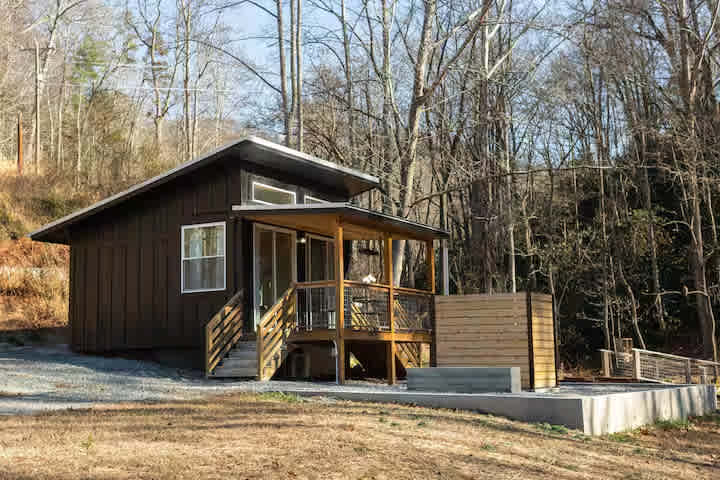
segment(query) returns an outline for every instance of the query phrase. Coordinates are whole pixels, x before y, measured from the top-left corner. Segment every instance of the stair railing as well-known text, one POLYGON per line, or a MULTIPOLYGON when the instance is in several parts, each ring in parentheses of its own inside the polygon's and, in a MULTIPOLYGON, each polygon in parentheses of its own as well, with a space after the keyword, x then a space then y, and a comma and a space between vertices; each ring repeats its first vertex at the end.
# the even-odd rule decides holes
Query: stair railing
POLYGON ((243 301, 243 292, 241 290, 231 297, 229 301, 216 313, 207 322, 204 327, 205 349, 205 360, 204 364, 206 377, 211 376, 217 366, 224 356, 235 346, 242 336, 243 330, 243 318, 244 314, 243 301))
POLYGON ((397 357, 405 368, 419 368, 423 366, 422 359, 422 351, 420 343, 415 343, 397 342, 396 347, 397 357))
POLYGON ((257 331, 258 379, 263 380, 271 378, 280 366, 283 360, 282 347, 286 345, 287 338, 297 326, 296 303, 296 285, 289 287, 274 305, 263 315, 258 324, 257 331))

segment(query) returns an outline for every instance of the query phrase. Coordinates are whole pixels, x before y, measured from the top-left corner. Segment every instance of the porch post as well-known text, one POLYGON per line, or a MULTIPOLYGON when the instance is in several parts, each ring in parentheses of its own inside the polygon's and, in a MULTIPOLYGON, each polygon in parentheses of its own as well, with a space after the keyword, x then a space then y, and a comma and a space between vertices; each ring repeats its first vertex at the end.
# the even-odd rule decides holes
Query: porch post
POLYGON ((429 290, 434 294, 436 293, 436 282, 434 254, 433 240, 431 239, 426 241, 426 257, 428 277, 429 286, 429 290))
POLYGON ((442 239, 441 242, 441 285, 441 295, 449 295, 449 256, 447 243, 447 239, 442 239))
POLYGON ((389 235, 385 237, 384 260, 384 266, 385 270, 384 275, 388 284, 388 315, 390 326, 390 340, 387 346, 387 373, 388 383, 392 385, 396 383, 396 367, 395 363, 396 351, 395 341, 394 302, 393 267, 392 239, 389 235))
MULTIPOLYGON (((434 304, 435 300, 434 296, 436 293, 436 276, 434 251, 432 239, 426 241, 426 255, 429 289, 433 295, 431 298, 430 312, 431 318, 431 336, 432 340, 429 346, 430 352, 430 366, 433 367, 437 366, 436 337, 436 325, 434 304)), ((444 290, 442 294, 447 294, 444 290)), ((445 273, 444 268, 442 273, 445 273)))
POLYGON ((335 244, 335 272, 337 285, 336 286, 336 357, 337 380, 339 384, 344 384, 345 380, 345 355, 344 332, 344 264, 343 239, 343 228, 338 218, 334 236, 335 244))

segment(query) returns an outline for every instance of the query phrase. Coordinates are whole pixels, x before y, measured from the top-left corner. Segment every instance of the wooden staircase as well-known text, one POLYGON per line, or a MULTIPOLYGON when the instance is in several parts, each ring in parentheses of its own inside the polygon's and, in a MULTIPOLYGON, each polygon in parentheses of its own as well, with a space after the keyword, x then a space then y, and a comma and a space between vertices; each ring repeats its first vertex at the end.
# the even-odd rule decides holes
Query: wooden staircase
POLYGON ((226 357, 224 357, 211 375, 214 378, 237 378, 250 377, 255 378, 258 374, 258 369, 257 342, 255 338, 243 338, 229 351, 226 357))
POLYGON ((262 317, 257 327, 257 334, 243 334, 243 309, 242 294, 238 292, 207 322, 204 329, 205 337, 205 375, 209 378, 237 378, 252 377, 264 380, 272 378, 289 353, 288 338, 297 325, 296 312, 296 292, 294 284, 282 296, 262 317))
POLYGON ((416 343, 396 342, 396 357, 405 369, 410 368, 420 368, 423 366, 422 362, 421 343, 416 343))
POLYGON ((244 304, 242 291, 239 291, 216 313, 208 320, 204 327, 205 358, 204 367, 206 377, 213 377, 217 368, 230 352, 243 339, 244 304))
POLYGON ((293 284, 268 311, 263 315, 257 327, 257 338, 258 380, 269 380, 278 370, 289 353, 288 337, 297 328, 296 293, 296 288, 293 284))

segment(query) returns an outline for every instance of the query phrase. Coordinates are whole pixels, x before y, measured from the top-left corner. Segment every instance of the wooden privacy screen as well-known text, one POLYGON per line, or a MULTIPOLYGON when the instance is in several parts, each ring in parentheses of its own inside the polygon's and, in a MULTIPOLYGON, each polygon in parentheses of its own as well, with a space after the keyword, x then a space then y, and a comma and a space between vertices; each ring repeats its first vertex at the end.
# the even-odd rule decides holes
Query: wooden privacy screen
POLYGON ((520 367, 523 389, 538 389, 556 386, 556 358, 552 299, 551 295, 518 293, 512 294, 435 296, 437 367, 461 366, 476 367, 520 367))

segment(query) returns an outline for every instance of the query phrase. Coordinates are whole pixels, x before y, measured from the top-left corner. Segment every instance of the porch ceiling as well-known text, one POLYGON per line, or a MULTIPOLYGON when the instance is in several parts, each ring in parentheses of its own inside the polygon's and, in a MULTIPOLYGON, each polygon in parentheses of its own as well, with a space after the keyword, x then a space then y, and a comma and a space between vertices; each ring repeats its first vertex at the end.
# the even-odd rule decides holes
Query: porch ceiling
POLYGON ((381 239, 387 235, 397 239, 429 240, 448 237, 447 232, 441 229, 359 207, 346 203, 324 203, 322 204, 266 205, 233 205, 232 210, 238 215, 254 221, 332 237, 338 222, 342 225, 344 238, 350 240, 358 240, 381 239))

